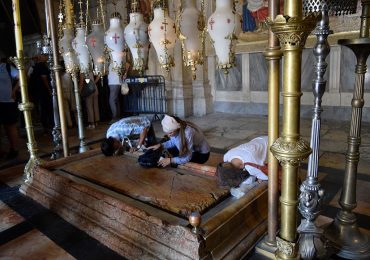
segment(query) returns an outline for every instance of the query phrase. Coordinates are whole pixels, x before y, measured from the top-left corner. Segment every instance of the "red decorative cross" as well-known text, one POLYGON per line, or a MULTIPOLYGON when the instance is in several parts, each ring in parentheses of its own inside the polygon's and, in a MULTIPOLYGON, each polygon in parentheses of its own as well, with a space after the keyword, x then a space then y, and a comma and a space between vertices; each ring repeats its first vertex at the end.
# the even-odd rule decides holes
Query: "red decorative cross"
POLYGON ((95 45, 96 41, 95 37, 92 37, 90 40, 91 43, 94 48, 95 48, 95 45))
POLYGON ((211 27, 211 30, 213 30, 213 25, 215 22, 213 18, 212 17, 209 23, 211 27))
MULTIPOLYGON (((168 23, 164 21, 162 24, 164 25, 164 30, 167 31, 167 27, 168 23)), ((162 31, 163 30, 163 26, 161 26, 162 31)))
POLYGON ((111 38, 114 38, 115 42, 116 45, 117 43, 117 39, 121 38, 115 33, 114 37, 111 38))

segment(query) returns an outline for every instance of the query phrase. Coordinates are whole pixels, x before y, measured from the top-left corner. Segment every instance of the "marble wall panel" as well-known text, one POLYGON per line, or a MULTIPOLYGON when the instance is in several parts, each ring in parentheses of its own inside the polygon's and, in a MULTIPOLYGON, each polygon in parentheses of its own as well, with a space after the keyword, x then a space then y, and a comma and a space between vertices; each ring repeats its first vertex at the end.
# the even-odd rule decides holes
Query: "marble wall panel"
POLYGON ((228 74, 225 74, 223 70, 217 69, 215 71, 215 88, 216 90, 225 91, 241 91, 242 89, 242 55, 236 55, 236 66, 230 69, 228 74))
POLYGON ((252 53, 246 55, 250 55, 250 74, 249 72, 250 80, 250 87, 251 91, 267 91, 268 89, 267 84, 268 76, 267 72, 268 72, 267 64, 265 58, 262 53, 252 53))
MULTIPOLYGON (((342 48, 341 46, 341 55, 340 88, 340 92, 353 92, 353 90, 355 82, 355 72, 356 58, 353 52, 348 48, 343 46, 342 48)), ((365 92, 370 92, 370 73, 368 69, 367 72, 365 76, 365 92)), ((370 59, 367 59, 367 66, 369 69, 370 63, 370 59)))

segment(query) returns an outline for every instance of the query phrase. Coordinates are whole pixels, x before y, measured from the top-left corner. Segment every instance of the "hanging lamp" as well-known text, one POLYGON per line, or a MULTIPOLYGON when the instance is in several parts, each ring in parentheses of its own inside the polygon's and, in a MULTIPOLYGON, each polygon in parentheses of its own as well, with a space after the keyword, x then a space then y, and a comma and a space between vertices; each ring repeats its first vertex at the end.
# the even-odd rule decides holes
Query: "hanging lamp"
POLYGON ((139 11, 139 5, 137 1, 138 0, 134 0, 131 5, 130 22, 126 27, 124 31, 124 35, 126 43, 128 46, 132 55, 133 60, 132 69, 143 73, 147 66, 149 45, 148 30, 148 25, 144 21, 143 15, 139 11))
POLYGON ((216 0, 216 9, 214 13, 209 17, 208 22, 208 32, 211 38, 212 43, 215 49, 216 55, 218 60, 217 67, 224 70, 225 74, 227 74, 229 69, 235 65, 235 55, 234 48, 239 35, 241 31, 241 17, 236 13, 234 9, 233 0, 216 0))
POLYGON ((195 0, 182 0, 184 4, 180 8, 179 16, 177 18, 178 34, 181 41, 183 58, 184 65, 191 68, 193 80, 197 79, 196 78, 196 73, 197 65, 203 65, 204 51, 205 28, 204 9, 204 0, 201 1, 201 12, 197 9, 195 0))
POLYGON ((93 70, 94 74, 102 76, 106 75, 107 71, 106 66, 105 48, 104 39, 105 34, 104 33, 104 25, 102 22, 103 15, 99 15, 99 8, 97 8, 97 15, 96 20, 92 22, 92 32, 88 35, 86 39, 86 43, 91 54, 93 61, 93 70))
POLYGON ((176 27, 174 21, 169 17, 168 12, 168 8, 164 0, 155 1, 153 5, 154 11, 154 19, 150 24, 148 28, 148 32, 151 43, 152 42, 157 54, 160 66, 168 72, 169 72, 170 68, 174 66, 174 62, 173 51, 175 45, 176 39, 176 27))

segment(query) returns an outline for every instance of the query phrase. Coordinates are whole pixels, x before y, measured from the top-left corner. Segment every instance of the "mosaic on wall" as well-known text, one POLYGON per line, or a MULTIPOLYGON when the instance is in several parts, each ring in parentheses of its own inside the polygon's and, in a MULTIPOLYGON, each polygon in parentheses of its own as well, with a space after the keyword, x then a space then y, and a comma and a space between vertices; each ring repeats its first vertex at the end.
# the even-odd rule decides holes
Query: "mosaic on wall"
MULTIPOLYGON (((243 22, 242 27, 243 31, 239 37, 242 42, 251 42, 256 41, 267 40, 268 30, 267 32, 268 27, 265 21, 268 15, 268 0, 243 0, 241 5, 238 6, 237 11, 242 13, 243 22)), ((330 27, 335 33, 353 31, 359 31, 360 21, 359 17, 361 14, 361 1, 358 1, 358 5, 356 14, 351 15, 339 16, 330 16, 330 27)), ((280 0, 280 10, 282 14, 283 12, 284 0, 280 0)))

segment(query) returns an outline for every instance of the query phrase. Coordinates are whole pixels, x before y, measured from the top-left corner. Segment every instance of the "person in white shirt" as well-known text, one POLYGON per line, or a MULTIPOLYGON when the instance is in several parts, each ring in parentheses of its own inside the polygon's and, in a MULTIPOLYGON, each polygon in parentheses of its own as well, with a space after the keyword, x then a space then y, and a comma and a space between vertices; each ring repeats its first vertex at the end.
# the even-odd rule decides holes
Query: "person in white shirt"
POLYGON ((229 150, 224 156, 224 162, 228 162, 232 164, 235 168, 244 169, 251 175, 256 177, 260 180, 266 180, 268 179, 267 175, 263 173, 260 169, 254 166, 246 164, 247 163, 254 164, 260 166, 264 166, 266 162, 267 158, 268 148, 268 136, 262 136, 253 139, 249 142, 238 146, 229 150))

